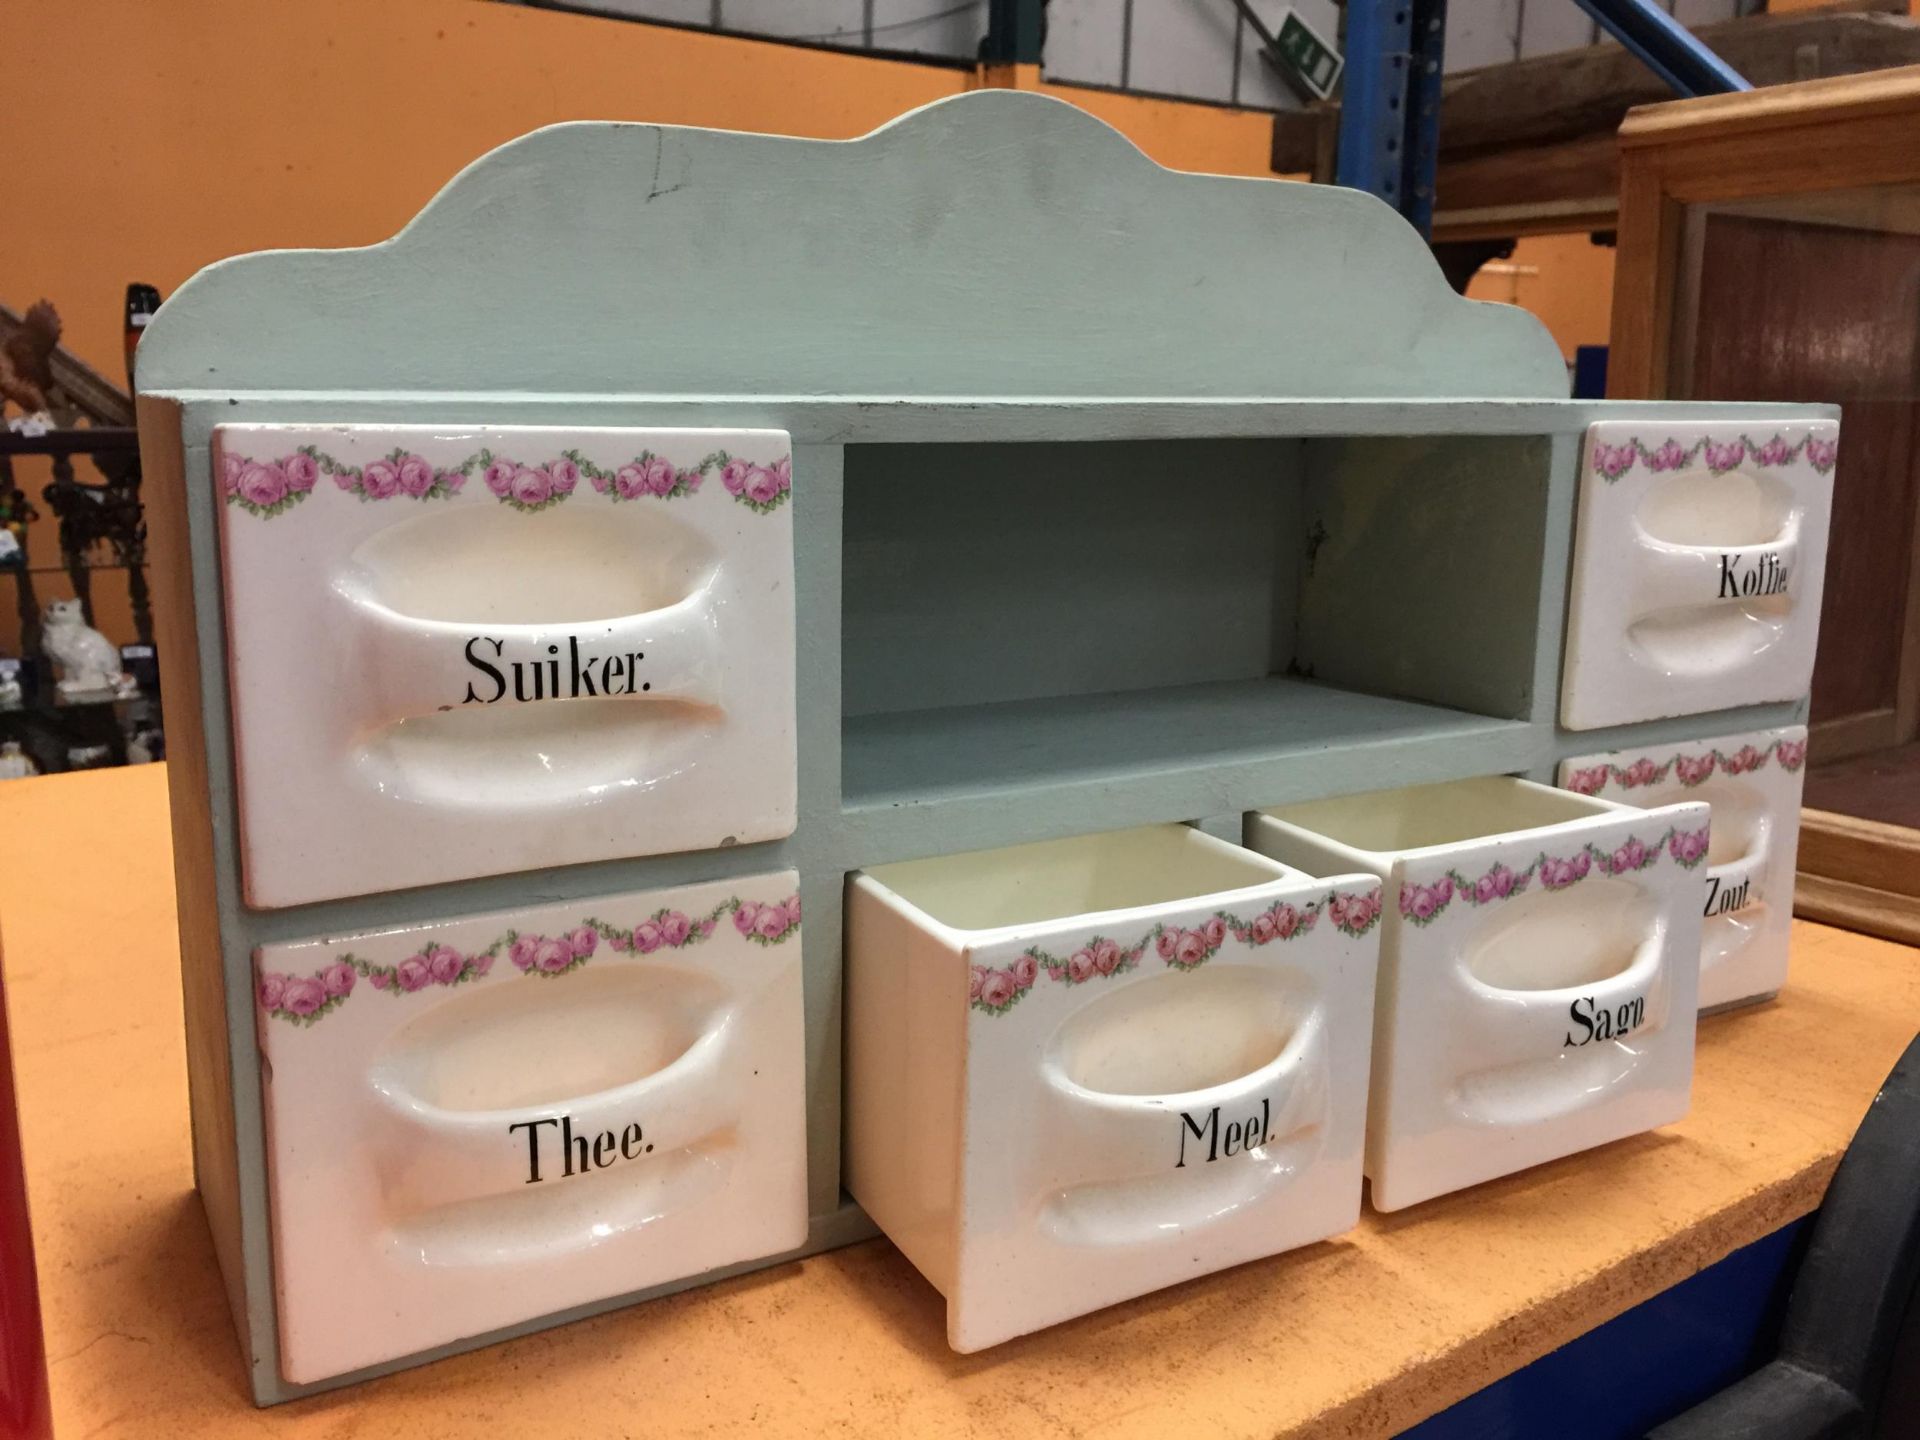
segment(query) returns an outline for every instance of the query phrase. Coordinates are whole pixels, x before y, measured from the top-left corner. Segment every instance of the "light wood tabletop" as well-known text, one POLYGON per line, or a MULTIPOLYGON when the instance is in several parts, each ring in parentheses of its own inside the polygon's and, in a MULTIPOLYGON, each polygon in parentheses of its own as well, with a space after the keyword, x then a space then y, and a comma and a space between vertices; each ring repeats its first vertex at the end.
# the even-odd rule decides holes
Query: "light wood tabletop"
POLYGON ((887 1243, 874 1241, 263 1412, 253 1408, 192 1178, 164 765, 0 784, 0 921, 58 1433, 63 1437, 268 1434, 287 1437, 826 1435, 1384 1436, 1416 1422, 1818 1206, 1831 1171, 1887 1072, 1920 1025, 1920 957, 1903 946, 1797 923, 1791 983, 1779 1002, 1703 1021, 1693 1111, 1684 1123, 1390 1216, 1367 1215, 1351 1236, 1197 1281, 971 1357, 947 1351, 940 1298, 887 1243))

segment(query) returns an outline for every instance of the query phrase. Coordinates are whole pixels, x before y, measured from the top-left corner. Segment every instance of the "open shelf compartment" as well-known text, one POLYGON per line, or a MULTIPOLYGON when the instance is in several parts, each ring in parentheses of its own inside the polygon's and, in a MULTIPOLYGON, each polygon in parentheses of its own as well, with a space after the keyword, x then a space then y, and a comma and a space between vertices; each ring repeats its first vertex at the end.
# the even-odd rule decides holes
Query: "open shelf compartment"
POLYGON ((843 594, 843 810, 868 818, 993 806, 995 842, 1157 819, 1191 818, 1315 795, 1518 769, 1534 759, 1550 447, 1543 437, 1430 436, 1315 439, 1142 440, 1047 444, 856 445, 846 449, 843 594))
POLYGON ((1370 767, 1416 746, 1455 750, 1472 766, 1499 769, 1509 757, 1520 764, 1532 732, 1529 724, 1278 676, 853 717, 846 724, 843 779, 845 807, 856 811, 1001 792, 1100 786, 1131 777, 1149 783, 1162 772, 1238 773, 1253 788, 1289 789, 1282 779, 1261 780, 1271 767, 1315 760, 1344 769, 1351 760, 1370 767))

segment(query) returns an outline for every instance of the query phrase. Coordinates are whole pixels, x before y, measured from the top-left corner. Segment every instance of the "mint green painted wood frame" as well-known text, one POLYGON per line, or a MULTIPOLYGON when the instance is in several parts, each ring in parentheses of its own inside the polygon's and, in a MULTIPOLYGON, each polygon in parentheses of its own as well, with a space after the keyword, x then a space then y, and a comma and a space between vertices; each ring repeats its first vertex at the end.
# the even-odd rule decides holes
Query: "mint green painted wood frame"
MULTIPOLYGON (((572 124, 538 132, 480 159, 395 239, 364 250, 254 254, 208 268, 163 307, 139 352, 141 393, 178 408, 188 496, 201 690, 167 699, 202 710, 215 821, 214 893, 181 898, 218 914, 242 1183, 241 1267, 226 1277, 260 1403, 270 1403, 645 1298, 625 1295, 315 1387, 287 1387, 278 1376, 249 955, 265 941, 792 865, 800 871, 804 905, 812 1251, 871 1233, 839 1188, 841 901, 846 872, 874 863, 1153 821, 1192 820, 1237 840, 1241 809, 1364 789, 1506 771, 1547 779, 1560 755, 1804 720, 1803 702, 1568 736, 1555 725, 1579 437, 1594 419, 1759 414, 1758 407, 1569 402, 1558 350, 1530 315, 1458 299, 1404 221, 1370 197, 1330 188, 1177 174, 1158 168, 1108 127, 1055 100, 990 91, 927 107, 857 142, 820 142, 627 124, 572 124), (772 426, 792 432, 799 661, 799 826, 789 841, 591 865, 264 912, 240 901, 211 435, 218 423, 299 421, 772 426), (875 447, 971 446, 1046 485, 1046 459, 1010 460, 1013 444, 1223 441, 1260 442, 1283 486, 1270 574, 1275 680, 1240 673, 1115 695, 1087 684, 1009 704, 887 710, 885 654, 859 652, 860 715, 842 715, 847 467, 871 467, 875 447), (1419 503, 1423 478, 1472 505, 1480 472, 1524 497, 1499 545, 1522 559, 1504 579, 1443 558, 1468 537, 1419 503), (1443 633, 1454 620, 1492 627, 1483 659, 1410 660, 1399 625, 1443 633), (1417 605, 1392 590, 1418 576, 1417 605)), ((1181 636, 1150 637, 1163 658, 1181 636)), ((1183 523, 1176 489, 1164 523, 1183 523)))

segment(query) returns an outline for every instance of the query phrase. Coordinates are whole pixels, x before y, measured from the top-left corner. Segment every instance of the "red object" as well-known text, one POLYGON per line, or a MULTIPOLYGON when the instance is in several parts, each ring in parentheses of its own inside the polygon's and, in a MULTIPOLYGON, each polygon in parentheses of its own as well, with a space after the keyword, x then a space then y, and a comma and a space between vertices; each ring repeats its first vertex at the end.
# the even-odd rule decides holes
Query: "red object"
POLYGON ((4 990, 0 985, 0 1440, 51 1440, 52 1428, 41 1316, 28 1211, 4 990))

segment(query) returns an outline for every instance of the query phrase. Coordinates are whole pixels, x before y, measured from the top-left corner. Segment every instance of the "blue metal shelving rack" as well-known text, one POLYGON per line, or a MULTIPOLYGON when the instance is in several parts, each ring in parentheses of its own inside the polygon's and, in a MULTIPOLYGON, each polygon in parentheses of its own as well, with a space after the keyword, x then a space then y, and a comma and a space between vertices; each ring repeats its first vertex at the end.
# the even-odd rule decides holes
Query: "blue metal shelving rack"
MULTIPOLYGON (((1373 193, 1394 206, 1426 237, 1431 234, 1439 129, 1446 0, 1351 0, 1346 9, 1345 67, 1335 178, 1337 183, 1373 193)), ((1682 97, 1750 89, 1746 81, 1652 0, 1574 0, 1682 97)))

